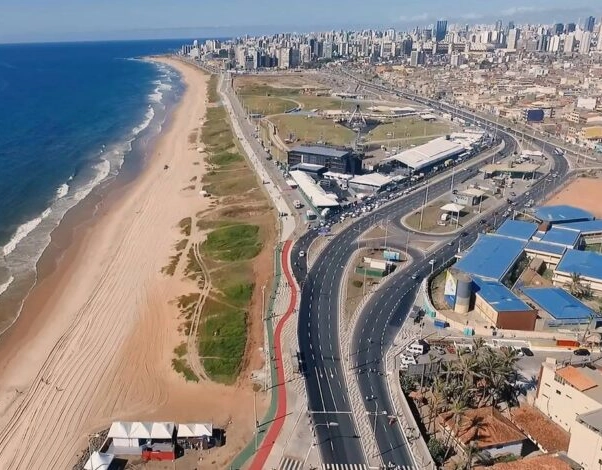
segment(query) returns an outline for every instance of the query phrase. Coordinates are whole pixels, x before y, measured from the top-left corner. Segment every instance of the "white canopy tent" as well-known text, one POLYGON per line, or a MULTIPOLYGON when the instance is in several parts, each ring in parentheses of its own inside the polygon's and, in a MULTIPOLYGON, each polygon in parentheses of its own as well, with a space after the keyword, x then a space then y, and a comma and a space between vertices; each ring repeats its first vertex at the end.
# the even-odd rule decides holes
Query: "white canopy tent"
POLYGON ((211 437, 213 433, 213 428, 212 424, 194 423, 185 423, 183 424, 178 424, 178 429, 177 436, 181 438, 192 437, 211 437))
POLYGON ((134 447, 138 445, 137 440, 129 438, 132 424, 133 423, 127 422, 116 421, 118 422, 113 422, 109 430, 108 437, 113 439, 113 445, 117 447, 134 447))
POLYGON ((129 435, 130 438, 141 439, 150 439, 151 435, 152 423, 148 422, 131 422, 131 429, 129 435))
POLYGON ((84 470, 107 470, 111 464, 114 459, 114 455, 110 454, 101 453, 94 451, 84 465, 84 470))
POLYGON ((174 423, 168 422, 153 422, 151 430, 151 439, 171 439, 173 436, 173 432, 175 427, 174 423))

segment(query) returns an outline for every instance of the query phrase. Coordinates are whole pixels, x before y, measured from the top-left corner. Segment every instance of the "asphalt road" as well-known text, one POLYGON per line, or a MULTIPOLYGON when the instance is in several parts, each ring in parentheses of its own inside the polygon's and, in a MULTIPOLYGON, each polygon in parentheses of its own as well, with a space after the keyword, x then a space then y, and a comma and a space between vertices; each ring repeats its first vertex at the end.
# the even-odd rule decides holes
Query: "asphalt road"
MULTIPOLYGON (((400 218, 424 202, 426 187, 421 187, 408 195, 377 209, 348 226, 330 240, 329 244, 307 273, 305 269, 305 258, 298 256, 300 250, 306 251, 317 232, 311 231, 302 236, 293 249, 293 270, 301 287, 301 297, 298 332, 301 358, 303 362, 310 412, 316 425, 315 430, 324 463, 353 464, 366 462, 359 439, 349 400, 339 344, 338 325, 339 296, 342 283, 344 268, 357 246, 357 236, 384 219, 394 220, 400 218)), ((441 179, 429 187, 429 198, 435 198, 449 190, 452 174, 438 175, 441 179)), ((475 162, 466 169, 456 169, 454 178, 472 173, 472 167, 484 164, 475 162)), ((506 136, 505 155, 514 151, 514 141, 506 136)), ((412 463, 392 455, 391 460, 402 465, 412 463)), ((380 339, 386 329, 382 328, 377 332, 380 339)), ((407 307, 406 302, 400 302, 396 308, 407 307)), ((370 347, 368 355, 376 354, 376 350, 370 347)), ((377 423, 384 419, 377 416, 377 423)), ((402 436, 397 436, 396 441, 402 440, 402 436)), ((415 255, 420 256, 416 250, 415 255)))

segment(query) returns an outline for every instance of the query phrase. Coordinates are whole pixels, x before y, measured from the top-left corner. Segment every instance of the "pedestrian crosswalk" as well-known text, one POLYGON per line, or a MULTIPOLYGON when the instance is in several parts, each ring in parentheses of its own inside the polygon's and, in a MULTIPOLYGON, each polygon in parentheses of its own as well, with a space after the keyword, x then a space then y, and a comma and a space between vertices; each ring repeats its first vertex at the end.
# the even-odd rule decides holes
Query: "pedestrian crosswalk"
MULTIPOLYGON (((370 466, 363 464, 344 464, 328 463, 322 465, 322 470, 369 470, 370 466)), ((396 466, 390 466, 385 468, 392 470, 415 470, 414 467, 402 465, 398 465, 396 466)))
POLYGON ((303 462, 300 460, 288 457, 283 457, 280 462, 278 469, 279 470, 303 470, 303 462))

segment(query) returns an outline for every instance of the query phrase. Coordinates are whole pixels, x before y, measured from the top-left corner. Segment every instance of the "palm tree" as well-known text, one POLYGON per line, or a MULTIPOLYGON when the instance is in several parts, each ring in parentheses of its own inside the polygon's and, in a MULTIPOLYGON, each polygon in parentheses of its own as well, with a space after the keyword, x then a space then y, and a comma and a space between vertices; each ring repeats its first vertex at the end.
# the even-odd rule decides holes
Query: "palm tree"
POLYGON ((587 286, 584 286, 580 274, 575 272, 571 274, 571 281, 569 287, 569 292, 574 296, 578 298, 582 298, 588 296, 588 290, 587 286))
POLYGON ((445 422, 453 421, 453 425, 449 426, 447 439, 446 446, 446 453, 444 457, 444 461, 447 460, 451 447, 451 441, 452 437, 456 432, 456 436, 459 435, 460 429, 460 424, 464 415, 464 413, 467 409, 466 404, 461 398, 456 398, 452 403, 449 411, 450 415, 450 419, 445 422))

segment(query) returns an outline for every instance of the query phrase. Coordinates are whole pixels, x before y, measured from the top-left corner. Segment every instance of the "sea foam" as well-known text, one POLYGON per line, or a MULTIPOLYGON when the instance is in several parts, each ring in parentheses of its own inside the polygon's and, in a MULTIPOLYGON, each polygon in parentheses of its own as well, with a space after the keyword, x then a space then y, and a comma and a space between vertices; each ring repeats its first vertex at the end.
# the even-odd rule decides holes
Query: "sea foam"
POLYGON ((56 193, 56 199, 60 199, 67 195, 69 190, 69 185, 66 183, 63 184, 57 188, 56 193))
POLYGON ((12 282, 13 282, 14 278, 13 276, 10 276, 8 280, 2 284, 0 284, 0 295, 2 295, 8 288, 12 282))
POLYGON ((52 211, 51 208, 47 208, 41 215, 19 226, 13 236, 9 241, 3 248, 3 256, 9 255, 25 237, 35 229, 43 220, 49 216, 52 211))

